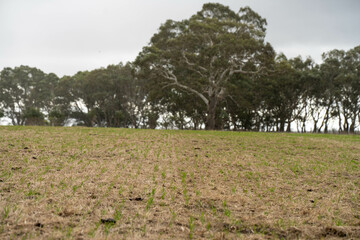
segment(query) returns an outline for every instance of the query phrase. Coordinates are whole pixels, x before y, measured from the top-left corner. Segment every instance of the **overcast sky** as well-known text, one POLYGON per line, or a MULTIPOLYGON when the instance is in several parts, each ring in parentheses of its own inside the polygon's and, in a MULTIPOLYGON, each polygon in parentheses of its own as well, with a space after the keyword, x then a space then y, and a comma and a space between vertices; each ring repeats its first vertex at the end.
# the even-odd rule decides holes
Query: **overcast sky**
MULTIPOLYGON (((22 0, 0 0, 0 69, 22 65, 26 65, 39 68, 47 73, 53 72, 60 76, 73 74, 81 70, 90 70, 121 62, 133 61, 142 48, 148 43, 151 37, 167 19, 180 20, 188 18, 200 10, 203 4, 210 1, 194 0, 22 0)), ((270 42, 277 52, 283 52, 289 57, 300 55, 304 57, 311 56, 316 62, 321 62, 321 54, 326 51, 334 49, 342 49, 347 50, 360 44, 360 0, 219 0, 218 2, 228 6, 234 11, 238 11, 240 7, 249 6, 263 17, 267 19, 268 27, 266 40, 270 42)))

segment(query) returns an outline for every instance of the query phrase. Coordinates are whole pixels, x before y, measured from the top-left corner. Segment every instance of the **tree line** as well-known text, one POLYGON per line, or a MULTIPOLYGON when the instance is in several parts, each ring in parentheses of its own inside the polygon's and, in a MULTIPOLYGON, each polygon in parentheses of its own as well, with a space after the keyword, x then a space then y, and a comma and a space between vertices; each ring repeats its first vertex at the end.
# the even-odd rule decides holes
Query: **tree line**
POLYGON ((168 20, 163 24, 139 54, 134 62, 115 65, 89 71, 79 72, 72 76, 59 77, 52 73, 47 74, 39 69, 26 66, 3 69, 0 74, 0 117, 8 117, 13 125, 45 125, 60 126, 71 123, 76 125, 108 127, 202 129, 269 131, 290 131, 295 128, 303 133, 309 128, 314 132, 330 132, 330 122, 336 121, 340 132, 354 132, 360 123, 360 45, 347 51, 334 49, 322 55, 323 63, 317 64, 310 58, 303 59, 299 57, 289 59, 283 54, 277 54, 269 43, 265 41, 267 23, 265 19, 248 7, 241 8, 238 12, 232 11, 229 7, 214 3, 208 3, 198 12, 189 18, 181 21, 168 20))

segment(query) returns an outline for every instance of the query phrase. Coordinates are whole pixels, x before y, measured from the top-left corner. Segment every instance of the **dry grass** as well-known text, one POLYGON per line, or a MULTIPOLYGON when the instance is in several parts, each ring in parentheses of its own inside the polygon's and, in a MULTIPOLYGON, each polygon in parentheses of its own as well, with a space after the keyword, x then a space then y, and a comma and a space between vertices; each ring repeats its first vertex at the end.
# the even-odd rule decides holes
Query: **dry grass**
POLYGON ((239 239, 311 239, 360 238, 360 136, 313 135, 262 133, 248 133, 189 131, 164 131, 116 129, 22 127, 0 127, 0 239, 105 239, 239 239))

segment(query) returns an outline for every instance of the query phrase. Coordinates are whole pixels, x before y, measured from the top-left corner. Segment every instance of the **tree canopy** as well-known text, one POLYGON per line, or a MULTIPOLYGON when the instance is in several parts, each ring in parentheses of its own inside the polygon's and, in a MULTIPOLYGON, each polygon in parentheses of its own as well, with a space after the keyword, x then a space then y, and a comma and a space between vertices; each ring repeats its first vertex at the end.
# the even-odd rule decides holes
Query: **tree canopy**
POLYGON ((242 9, 237 13, 220 4, 209 3, 204 5, 202 10, 187 20, 179 21, 168 20, 152 38, 149 46, 145 47, 136 60, 136 64, 149 81, 164 88, 175 89, 193 94, 205 105, 207 118, 205 123, 207 129, 215 129, 217 106, 229 95, 229 81, 233 76, 238 74, 253 75, 260 74, 273 58, 274 52, 270 44, 264 42, 266 21, 248 7, 242 9))

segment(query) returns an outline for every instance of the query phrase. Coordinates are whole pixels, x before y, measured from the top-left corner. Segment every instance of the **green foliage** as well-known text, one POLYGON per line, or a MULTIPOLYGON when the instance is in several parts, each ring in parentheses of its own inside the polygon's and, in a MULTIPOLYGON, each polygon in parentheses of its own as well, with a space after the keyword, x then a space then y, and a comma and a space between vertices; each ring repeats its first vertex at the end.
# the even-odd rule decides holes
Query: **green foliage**
POLYGON ((21 67, 9 68, 4 68, 0 74, 0 87, 2 90, 0 97, 0 103, 3 107, 5 115, 11 119, 13 125, 21 125, 26 124, 26 119, 29 123, 29 116, 32 117, 38 118, 39 121, 35 120, 36 124, 41 124, 41 116, 37 113, 35 113, 34 108, 41 112, 44 111, 49 111, 53 105, 54 97, 54 90, 58 81, 57 75, 51 73, 47 74, 38 69, 25 66, 19 66, 21 67))
POLYGON ((131 125, 137 128, 139 124, 143 101, 144 96, 140 93, 139 86, 139 82, 135 80, 132 74, 132 68, 130 64, 124 65, 121 64, 117 65, 109 65, 107 68, 97 69, 90 72, 79 72, 72 77, 63 79, 60 83, 63 84, 63 89, 71 88, 64 96, 69 104, 73 103, 75 107, 71 116, 77 119, 79 124, 83 124, 87 126, 127 127, 131 125), (83 103, 83 108, 78 104, 83 103))
POLYGON ((360 60, 360 46, 358 46, 346 52, 341 50, 333 50, 323 54, 323 60, 324 62, 321 66, 321 72, 323 81, 327 84, 325 95, 330 111, 328 118, 333 117, 337 117, 339 124, 339 130, 346 132, 354 132, 357 123, 357 119, 360 120, 360 76, 359 72, 360 60))
POLYGON ((45 125, 46 122, 45 121, 43 113, 38 109, 34 108, 31 107, 31 108, 26 109, 23 114, 23 118, 25 119, 25 125, 45 125))
MULTIPOLYGON (((159 32, 153 36, 149 46, 145 47, 136 60, 135 65, 140 69, 139 73, 147 77, 150 86, 155 86, 149 91, 155 96, 170 104, 177 101, 183 102, 181 91, 193 95, 189 98, 201 103, 194 114, 203 112, 203 115, 207 115, 204 121, 208 129, 215 129, 216 119, 220 117, 217 113, 218 108, 228 94, 229 90, 229 82, 232 76, 237 74, 250 75, 255 75, 270 62, 274 54, 270 45, 264 43, 266 21, 249 8, 243 8, 237 13, 220 4, 209 3, 204 5, 202 10, 187 20, 177 21, 169 20, 161 26, 159 32)), ((185 105, 175 105, 180 107, 180 111, 189 112, 185 105)))
POLYGON ((58 110, 55 109, 53 110, 49 113, 48 117, 50 121, 50 125, 55 126, 62 126, 66 118, 65 114, 58 110))

